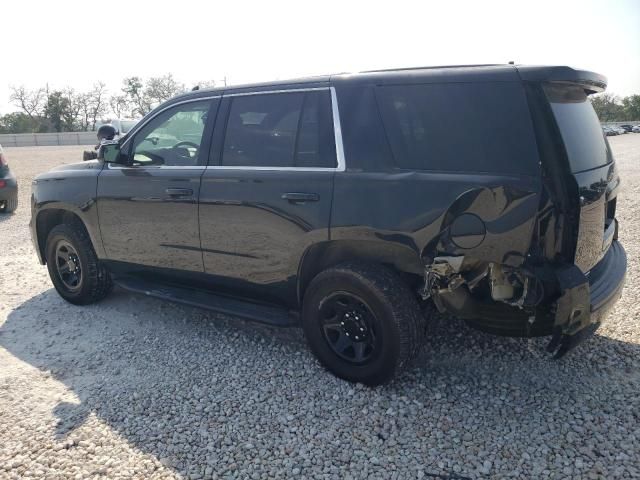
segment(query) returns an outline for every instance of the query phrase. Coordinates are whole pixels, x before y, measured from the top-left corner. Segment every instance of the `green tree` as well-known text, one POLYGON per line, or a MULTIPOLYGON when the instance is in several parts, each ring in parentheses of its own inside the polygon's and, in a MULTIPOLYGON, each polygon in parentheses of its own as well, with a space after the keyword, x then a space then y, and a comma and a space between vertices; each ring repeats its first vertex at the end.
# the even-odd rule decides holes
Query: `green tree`
POLYGON ((622 107, 624 111, 624 120, 635 121, 640 120, 640 95, 636 94, 622 98, 622 107))
POLYGON ((12 134, 21 133, 28 133, 37 131, 40 120, 39 118, 33 118, 23 112, 13 112, 0 117, 0 133, 8 133, 12 134))
POLYGON ((615 95, 608 93, 604 93, 590 97, 593 107, 601 121, 616 121, 622 118, 623 112, 623 108, 615 95))
POLYGON ((49 129, 58 132, 68 131, 73 130, 73 113, 71 104, 69 100, 62 91, 54 91, 49 94, 45 108, 44 115, 47 121, 49 129))

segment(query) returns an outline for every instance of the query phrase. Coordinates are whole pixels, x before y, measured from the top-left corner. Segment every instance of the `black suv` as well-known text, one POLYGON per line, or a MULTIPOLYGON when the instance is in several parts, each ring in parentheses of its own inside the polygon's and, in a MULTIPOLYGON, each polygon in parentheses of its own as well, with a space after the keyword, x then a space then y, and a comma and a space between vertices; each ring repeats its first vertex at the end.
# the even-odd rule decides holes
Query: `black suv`
POLYGON ((330 371, 343 378, 372 385, 386 382, 415 358, 423 341, 429 304, 453 314, 486 331, 513 336, 553 335, 548 349, 558 357, 596 329, 620 294, 626 271, 626 253, 617 241, 616 202, 619 180, 612 154, 587 96, 607 87, 604 76, 565 67, 485 65, 377 71, 196 91, 175 98, 156 108, 120 141, 102 146, 98 160, 59 167, 36 178, 33 192, 31 228, 35 247, 61 297, 78 305, 103 299, 114 283, 130 290, 277 325, 301 324, 313 352, 330 371))

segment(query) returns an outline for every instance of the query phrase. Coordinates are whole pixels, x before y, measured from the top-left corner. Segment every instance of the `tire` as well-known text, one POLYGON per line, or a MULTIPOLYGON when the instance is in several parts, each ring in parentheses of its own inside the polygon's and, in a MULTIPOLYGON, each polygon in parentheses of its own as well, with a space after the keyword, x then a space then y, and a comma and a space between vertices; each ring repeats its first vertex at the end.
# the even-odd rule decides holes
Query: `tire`
POLYGON ((60 296, 72 304, 83 305, 94 303, 104 298, 112 290, 112 281, 108 270, 99 262, 84 226, 76 222, 72 224, 60 224, 54 227, 48 235, 45 250, 49 274, 53 284, 60 296), (72 263, 80 268, 79 273, 75 275, 77 282, 72 281, 73 277, 60 271, 59 264, 64 262, 58 255, 58 248, 63 256, 65 252, 72 258, 72 263))
POLYGON ((11 197, 6 200, 4 205, 3 212, 6 213, 11 213, 15 211, 17 209, 18 205, 18 195, 16 191, 11 197))
POLYGON ((302 322, 305 335, 311 349, 324 367, 338 377, 353 382, 374 386, 386 383, 412 363, 418 355, 424 339, 425 323, 416 298, 409 288, 393 270, 380 265, 348 263, 336 266, 322 272, 312 280, 304 295, 302 314, 302 322), (365 331, 359 342, 343 349, 345 337, 351 332, 350 341, 361 331, 365 331), (362 325, 362 318, 368 318, 369 325, 362 325), (354 317, 360 322, 354 324, 354 317))

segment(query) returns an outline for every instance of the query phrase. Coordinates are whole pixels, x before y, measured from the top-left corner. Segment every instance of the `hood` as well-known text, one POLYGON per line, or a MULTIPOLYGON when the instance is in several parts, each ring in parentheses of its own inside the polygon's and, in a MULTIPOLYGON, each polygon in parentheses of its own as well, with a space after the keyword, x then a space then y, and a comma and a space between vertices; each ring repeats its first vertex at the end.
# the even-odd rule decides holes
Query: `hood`
POLYGON ((58 171, 77 170, 82 170, 101 169, 103 164, 97 160, 90 160, 76 163, 60 165, 51 169, 50 172, 58 171))
POLYGON ((94 176, 98 174, 103 167, 103 163, 97 160, 92 160, 69 164, 66 164, 55 167, 50 170, 35 177, 35 182, 54 179, 57 180, 63 179, 68 177, 85 176, 94 176))

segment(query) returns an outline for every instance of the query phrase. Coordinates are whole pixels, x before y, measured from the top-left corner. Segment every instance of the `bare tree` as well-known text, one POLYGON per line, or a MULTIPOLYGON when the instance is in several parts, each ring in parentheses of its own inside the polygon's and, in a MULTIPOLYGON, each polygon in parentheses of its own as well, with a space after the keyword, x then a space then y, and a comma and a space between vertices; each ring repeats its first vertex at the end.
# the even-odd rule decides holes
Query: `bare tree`
POLYGON ((148 81, 144 93, 150 103, 161 103, 168 100, 176 95, 185 91, 185 85, 175 80, 171 74, 160 77, 151 77, 148 81))
POLYGON ((82 93, 75 92, 74 88, 67 87, 62 92, 62 97, 66 99, 67 103, 67 107, 65 113, 65 121, 67 125, 75 125, 83 128, 84 126, 82 122, 82 108, 84 97, 82 93))
POLYGON ((131 107, 130 103, 125 95, 112 95, 109 100, 109 105, 111 110, 117 118, 121 118, 129 114, 131 107))
POLYGON ((78 95, 78 100, 80 111, 80 123, 82 131, 88 131, 90 123, 91 115, 91 108, 89 95, 85 93, 78 95))
POLYGON ((216 87, 217 83, 216 80, 203 80, 195 83, 194 88, 197 87, 200 89, 207 88, 212 88, 216 87))
POLYGON ((38 121, 39 117, 42 117, 47 103, 48 92, 44 88, 40 88, 33 90, 28 90, 24 85, 16 87, 12 86, 11 89, 10 101, 17 106, 34 121, 38 121))
POLYGON ((124 78, 122 90, 132 109, 132 117, 137 115, 144 116, 152 109, 149 99, 145 94, 143 82, 138 76, 124 78))
POLYGON ((94 130, 98 119, 108 113, 108 108, 106 84, 102 82, 97 82, 93 87, 91 91, 87 93, 90 112, 91 125, 91 129, 94 130))

